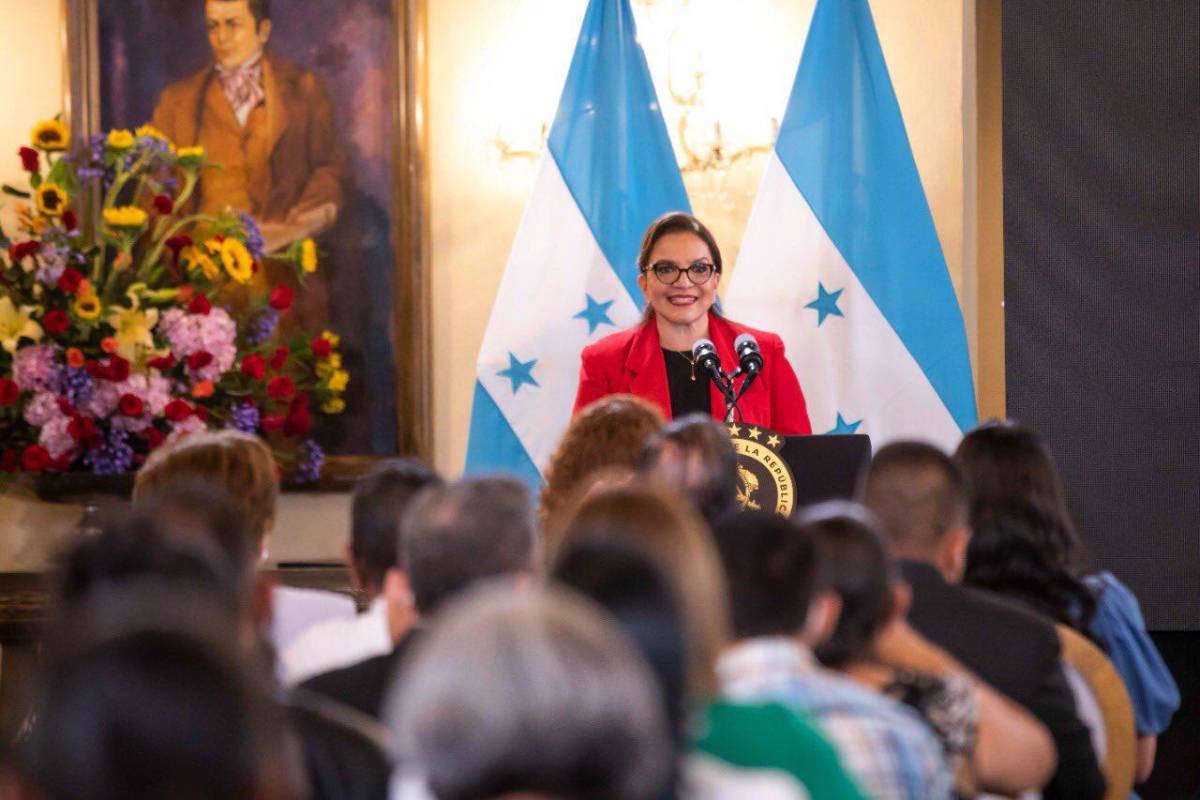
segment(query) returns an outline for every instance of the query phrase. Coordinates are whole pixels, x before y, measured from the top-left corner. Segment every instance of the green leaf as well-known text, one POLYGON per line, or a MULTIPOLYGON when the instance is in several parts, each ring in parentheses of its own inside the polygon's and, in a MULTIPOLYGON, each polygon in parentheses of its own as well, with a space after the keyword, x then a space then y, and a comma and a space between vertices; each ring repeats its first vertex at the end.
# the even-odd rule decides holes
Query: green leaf
POLYGON ((31 193, 17 189, 5 183, 0 189, 5 194, 16 197, 26 199, 31 198, 31 193))
POLYGON ((32 188, 37 189, 42 183, 42 178, 40 173, 35 173, 30 176, 30 184, 32 188))
POLYGON ((54 182, 69 192, 74 192, 77 187, 77 183, 74 172, 67 163, 62 158, 55 162, 47 177, 47 180, 54 182))

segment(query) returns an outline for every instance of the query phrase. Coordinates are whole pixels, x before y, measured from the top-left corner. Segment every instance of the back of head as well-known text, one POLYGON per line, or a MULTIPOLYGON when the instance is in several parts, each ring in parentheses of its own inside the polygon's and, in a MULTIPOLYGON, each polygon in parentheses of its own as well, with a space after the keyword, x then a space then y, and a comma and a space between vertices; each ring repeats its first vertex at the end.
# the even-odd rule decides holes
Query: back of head
POLYGON ((657 406, 633 395, 616 394, 603 397, 580 411, 571 422, 550 460, 539 502, 541 519, 547 520, 562 510, 584 479, 600 470, 634 468, 648 438, 662 427, 665 419, 657 406))
POLYGON ((860 485, 860 499, 876 519, 897 556, 928 561, 935 554, 945 535, 953 529, 967 524, 967 496, 961 473, 952 460, 936 447, 922 442, 906 441, 886 445, 875 454, 860 485))
POLYGON ((802 518, 808 531, 819 541, 825 560, 828 585, 841 599, 841 609, 835 629, 827 640, 815 648, 816 655, 827 667, 840 668, 873 657, 875 641, 891 618, 894 610, 893 585, 896 579, 895 566, 873 520, 859 505, 835 501, 809 509, 802 518))
POLYGON ((26 751, 27 774, 38 795, 49 800, 131 800, 170 797, 194 800, 261 796, 271 750, 280 735, 261 684, 239 664, 238 656, 222 645, 221 639, 199 638, 182 629, 137 629, 70 650, 67 658, 51 650, 44 665, 37 724, 26 751))
POLYGON ((235 501, 244 517, 251 536, 263 541, 274 518, 279 487, 277 466, 269 447, 257 437, 234 430, 196 432, 161 447, 152 453, 137 474, 134 489, 134 501, 138 502, 148 497, 165 484, 185 480, 207 482, 220 487, 235 501))
POLYGON ((356 485, 352 501, 351 554, 360 580, 368 591, 376 592, 382 587, 387 571, 396 566, 400 544, 401 520, 413 498, 426 486, 441 485, 441 479, 425 464, 415 459, 397 459, 386 462, 373 470, 356 485))
POLYGON ((592 604, 564 591, 490 587, 454 603, 402 673, 387 721, 398 741, 398 752, 424 773, 432 794, 442 800, 465 800, 524 795, 596 800, 649 800, 660 795, 671 760, 661 705, 648 670, 618 630, 592 604))
POLYGON ((648 486, 627 486, 601 490, 585 499, 565 526, 561 547, 565 550, 578 541, 615 543, 647 556, 671 588, 677 607, 683 615, 688 666, 688 686, 694 700, 701 700, 713 696, 716 690, 714 671, 716 659, 728 639, 728 619, 725 598, 725 586, 718 557, 706 526, 681 498, 666 490, 648 486))
POLYGON ((683 491, 710 525, 737 509, 736 497, 737 477, 736 453, 725 427, 713 420, 700 414, 692 414, 670 422, 657 434, 649 438, 639 463, 639 471, 683 491))
POLYGON ((574 538, 558 553, 550 575, 555 582, 591 599, 607 611, 642 654, 655 674, 665 703, 667 719, 671 732, 682 740, 684 732, 686 688, 686 649, 683 617, 671 586, 650 557, 633 543, 613 538, 574 538))
POLYGON ((423 615, 429 614, 450 597, 482 579, 515 574, 530 570, 534 567, 535 529, 530 495, 525 485, 513 479, 493 477, 467 479, 448 485, 428 488, 412 502, 402 522, 404 533, 400 547, 400 563, 407 572, 417 610, 423 615))
POLYGON ((734 633, 739 638, 762 636, 793 636, 800 633, 806 622, 809 606, 819 583, 819 551, 811 533, 780 515, 763 511, 745 511, 730 516, 714 527, 714 535, 728 583, 734 633))

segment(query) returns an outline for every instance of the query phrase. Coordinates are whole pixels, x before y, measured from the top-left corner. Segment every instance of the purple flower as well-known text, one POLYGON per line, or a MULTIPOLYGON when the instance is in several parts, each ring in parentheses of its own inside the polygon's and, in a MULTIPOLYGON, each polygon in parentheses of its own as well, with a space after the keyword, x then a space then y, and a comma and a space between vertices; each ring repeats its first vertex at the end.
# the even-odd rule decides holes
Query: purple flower
POLYGON ((264 258, 265 252, 265 241, 257 224, 251 215, 241 211, 238 216, 245 233, 245 244, 250 253, 256 260, 264 258))
POLYGON ((246 343, 252 347, 257 346, 267 341, 273 336, 280 317, 280 312, 273 308, 267 307, 251 322, 245 335, 246 343))
POLYGON ((95 387, 92 378, 84 368, 66 367, 63 372, 63 393, 75 408, 82 408, 91 398, 95 387))
POLYGON ((94 473, 99 475, 124 473, 132 468, 134 453, 132 446, 128 443, 129 437, 128 432, 120 430, 111 430, 104 443, 88 452, 84 457, 83 461, 94 473))
POLYGON ((27 346, 17 351, 13 359, 12 378, 22 390, 39 392, 44 391, 58 392, 61 380, 61 368, 57 361, 58 347, 49 344, 27 346))
POLYGON ((230 416, 231 427, 242 432, 253 434, 257 432, 260 420, 260 411, 253 403, 246 403, 233 407, 230 416))
POLYGON ((320 477, 325 458, 322 448, 311 438, 300 444, 298 456, 296 477, 301 482, 314 482, 320 477))

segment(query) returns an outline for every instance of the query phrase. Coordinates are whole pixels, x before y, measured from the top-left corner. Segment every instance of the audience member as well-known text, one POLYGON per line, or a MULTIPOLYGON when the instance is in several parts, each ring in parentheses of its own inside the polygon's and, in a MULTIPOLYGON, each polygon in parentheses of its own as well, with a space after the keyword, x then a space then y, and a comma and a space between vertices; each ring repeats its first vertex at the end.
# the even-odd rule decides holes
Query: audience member
POLYGON ((479 798, 573 798, 577 800, 657 800, 670 763, 670 748, 661 706, 650 672, 622 635, 593 605, 565 591, 493 586, 452 603, 402 673, 394 700, 386 713, 401 760, 396 795, 406 797, 411 789, 425 785, 437 800, 475 800, 479 798))
MULTIPOLYGON (((692 716, 686 708, 684 621, 672 590, 649 556, 635 545, 639 534, 593 524, 587 534, 570 533, 550 577, 594 600, 609 612, 646 658, 659 682, 674 746, 674 779, 659 797, 704 800, 734 797, 810 798, 857 798, 859 791, 844 770, 833 748, 812 725, 785 707, 774 704, 741 704, 718 700, 703 704, 692 716), (701 732, 691 753, 686 755, 688 728, 701 732)), ((724 598, 711 598, 718 605, 724 598)))
POLYGON ((894 563, 867 512, 856 504, 834 501, 807 510, 799 520, 816 536, 832 590, 837 593, 841 608, 833 633, 814 650, 823 665, 916 710, 938 736, 962 797, 974 796, 977 788, 1007 796, 1041 788, 1055 771, 1054 744, 1044 726, 1022 708, 995 692, 918 634, 906 622, 910 589, 898 579, 894 563))
POLYGON ((441 481, 425 464, 413 459, 401 459, 383 463, 360 481, 354 491, 351 516, 351 533, 346 552, 353 584, 369 604, 366 612, 351 620, 337 619, 318 624, 301 634, 280 656, 281 679, 290 686, 316 675, 389 653, 415 623, 416 614, 406 576, 397 564, 401 519, 410 502, 423 488, 441 481))
MULTIPOLYGON (((456 594, 480 580, 531 574, 536 566, 536 538, 530 494, 521 482, 505 478, 466 479, 454 484, 429 486, 411 502, 400 524, 398 563, 399 575, 410 591, 418 618, 424 619, 456 594)), ((380 720, 386 694, 397 665, 421 634, 420 622, 401 637, 390 652, 314 677, 301 686, 333 699, 380 720)))
MULTIPOLYGON (((183 480, 199 480, 221 487, 234 499, 246 521, 246 527, 257 546, 256 553, 260 560, 266 558, 269 538, 274 522, 279 489, 278 468, 269 448, 260 438, 233 430, 196 432, 164 445, 153 452, 136 475, 133 495, 135 504, 149 497, 161 486, 183 480)), ((277 585, 270 593, 270 638, 277 651, 281 651, 303 630, 321 621, 338 618, 351 619, 357 613, 352 599, 336 593, 277 585)))
POLYGON ((639 462, 639 471, 683 492, 710 526, 737 509, 737 487, 736 454, 725 426, 703 415, 691 414, 671 422, 648 440, 639 462))
POLYGON ((663 413, 654 404, 632 395, 614 394, 595 401, 574 417, 551 457, 545 475, 545 482, 540 493, 538 517, 542 531, 553 529, 552 520, 569 507, 569 503, 591 476, 600 471, 622 469, 633 470, 648 438, 664 425, 663 413))
POLYGON ((735 643, 720 659, 718 667, 722 690, 727 696, 741 701, 774 700, 786 702, 812 716, 836 745, 843 759, 870 797, 927 800, 951 796, 952 780, 939 744, 920 718, 906 707, 819 666, 811 648, 825 639, 837 623, 838 599, 826 586, 813 533, 784 518, 767 512, 749 512, 727 517, 714 531, 729 583, 735 643))
POLYGON ((1093 636, 1102 645, 1123 680, 1133 706, 1139 740, 1136 776, 1139 782, 1147 780, 1153 768, 1157 736, 1166 729, 1180 702, 1179 689, 1146 630, 1138 603, 1133 593, 1108 571, 1086 575, 1084 550, 1068 510, 1063 485, 1045 440, 1033 429, 1009 422, 994 422, 977 427, 961 441, 955 456, 967 479, 973 535, 967 554, 964 582, 1027 602, 1038 611, 1093 636))
POLYGON ((1046 798, 1100 798, 1106 788, 1087 729, 1079 717, 1061 663, 1060 643, 1049 621, 990 594, 960 586, 970 534, 967 495, 960 471, 947 455, 927 444, 901 441, 884 447, 874 456, 859 490, 863 501, 878 520, 913 594, 907 620, 919 632, 989 684, 1030 711, 1048 728, 1057 748, 1058 764, 1054 775, 1042 794, 1046 798))

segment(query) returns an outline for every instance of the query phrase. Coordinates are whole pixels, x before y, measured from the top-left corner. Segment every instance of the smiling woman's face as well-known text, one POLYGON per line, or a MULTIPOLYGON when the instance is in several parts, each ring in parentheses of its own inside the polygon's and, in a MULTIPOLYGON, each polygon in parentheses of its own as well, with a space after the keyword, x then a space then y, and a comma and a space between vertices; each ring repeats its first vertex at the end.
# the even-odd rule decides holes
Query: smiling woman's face
POLYGON ((649 307, 666 322, 677 325, 691 325, 706 315, 715 301, 720 275, 714 271, 702 285, 692 284, 689 274, 680 274, 672 285, 664 284, 654 273, 654 266, 672 264, 683 271, 695 264, 702 263, 712 268, 713 257, 706 243, 696 233, 682 232, 667 233, 658 239, 650 253, 647 270, 639 275, 638 282, 649 307))

